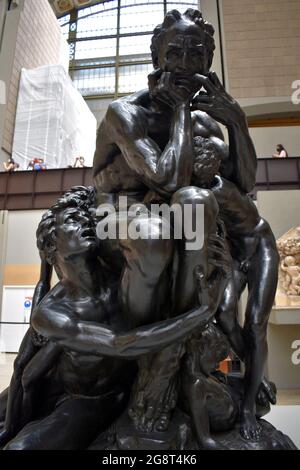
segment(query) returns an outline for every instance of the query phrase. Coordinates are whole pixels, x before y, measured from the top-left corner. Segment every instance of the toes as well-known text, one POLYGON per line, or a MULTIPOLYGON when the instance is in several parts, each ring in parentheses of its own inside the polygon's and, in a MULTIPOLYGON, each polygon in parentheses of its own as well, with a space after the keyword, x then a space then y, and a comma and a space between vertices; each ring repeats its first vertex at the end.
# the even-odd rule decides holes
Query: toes
POLYGON ((248 428, 242 427, 241 428, 241 436, 246 440, 255 440, 255 441, 259 440, 261 436, 262 430, 261 426, 257 425, 256 426, 246 427, 248 428))
POLYGON ((247 428, 241 427, 240 432, 243 439, 248 440, 250 439, 250 435, 247 428))
POLYGON ((262 430, 261 426, 259 425, 257 425, 253 430, 253 439, 259 440, 261 436, 262 430))
POLYGON ((149 406, 146 412, 146 418, 150 420, 153 418, 155 410, 153 406, 149 406))

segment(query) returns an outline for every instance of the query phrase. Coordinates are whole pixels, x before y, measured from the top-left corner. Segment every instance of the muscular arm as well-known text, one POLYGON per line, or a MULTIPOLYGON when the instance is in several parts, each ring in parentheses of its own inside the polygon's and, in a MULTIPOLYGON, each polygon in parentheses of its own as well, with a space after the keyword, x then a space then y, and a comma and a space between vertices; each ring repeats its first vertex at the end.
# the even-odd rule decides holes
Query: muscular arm
POLYGON ((229 159, 222 165, 221 170, 222 176, 236 184, 242 193, 249 193, 253 189, 256 180, 257 158, 255 149, 249 133, 246 116, 237 101, 232 98, 226 91, 215 73, 211 72, 207 77, 196 75, 200 85, 205 88, 207 95, 200 94, 194 101, 193 108, 207 112, 213 118, 220 122, 227 127, 229 138, 229 159))
POLYGON ((227 125, 229 140, 229 160, 222 167, 221 172, 224 177, 233 182, 239 187, 242 192, 247 193, 251 192, 255 186, 257 165, 257 158, 255 148, 249 133, 245 115, 242 113, 239 119, 227 125))
POLYGON ((204 302, 202 306, 180 316, 130 331, 126 333, 119 334, 106 325, 101 325, 97 323, 81 321, 61 304, 49 303, 49 306, 41 305, 34 311, 32 320, 34 328, 41 334, 63 347, 83 353, 88 353, 94 355, 102 355, 127 358, 136 358, 142 355, 162 349, 174 342, 182 339, 196 328, 203 326, 212 318, 217 308, 218 301, 216 298, 208 302, 204 302))
MULTIPOLYGON (((131 103, 124 102, 114 102, 110 107, 104 122, 99 130, 98 139, 103 141, 109 135, 121 151, 128 165, 141 179, 148 187, 166 195, 173 192, 182 187, 190 184, 193 162, 190 156, 193 152, 193 137, 190 110, 188 104, 180 104, 173 109, 170 139, 163 152, 159 147, 148 135, 146 111, 131 103)), ((98 151, 105 151, 105 147, 99 143, 98 151)))

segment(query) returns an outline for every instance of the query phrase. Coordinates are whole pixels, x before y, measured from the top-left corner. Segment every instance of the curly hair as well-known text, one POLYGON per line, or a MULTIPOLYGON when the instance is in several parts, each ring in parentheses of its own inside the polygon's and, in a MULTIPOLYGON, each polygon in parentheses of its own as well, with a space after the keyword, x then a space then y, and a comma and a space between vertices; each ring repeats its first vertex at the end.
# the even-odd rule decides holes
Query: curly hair
POLYGON ((193 171, 193 184, 203 188, 209 187, 212 182, 214 177, 219 171, 222 162, 228 155, 228 147, 222 140, 213 137, 209 139, 198 136, 194 138, 194 153, 195 155, 193 171))
POLYGON ((176 10, 170 10, 165 17, 163 23, 159 25, 154 29, 151 46, 152 59, 153 65, 155 69, 159 68, 158 59, 158 52, 161 45, 168 30, 178 22, 186 20, 193 23, 199 27, 199 31, 203 34, 203 44, 206 49, 208 57, 208 68, 211 67, 213 59, 215 47, 214 35, 215 31, 212 25, 203 19, 202 14, 200 11, 190 8, 183 14, 176 10))
POLYGON ((95 189, 92 187, 75 186, 61 196, 53 206, 44 214, 36 232, 37 242, 37 246, 43 259, 44 257, 52 266, 55 262, 56 242, 56 231, 57 215, 63 210, 70 207, 76 208, 88 211, 91 208, 95 201, 95 189))
POLYGON ((215 323, 210 322, 207 326, 202 332, 198 343, 198 347, 203 351, 207 349, 214 352, 216 357, 216 362, 220 362, 226 359, 230 352, 230 346, 228 341, 225 335, 215 323))

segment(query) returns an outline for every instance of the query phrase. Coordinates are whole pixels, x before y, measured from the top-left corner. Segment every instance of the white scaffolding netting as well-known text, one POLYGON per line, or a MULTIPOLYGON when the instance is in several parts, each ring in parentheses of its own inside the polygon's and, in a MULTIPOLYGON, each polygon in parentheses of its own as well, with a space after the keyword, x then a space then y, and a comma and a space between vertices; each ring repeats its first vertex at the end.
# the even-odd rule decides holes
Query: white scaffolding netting
POLYGON ((20 165, 20 169, 26 170, 30 161, 34 159, 43 159, 48 169, 55 168, 65 168, 74 164, 75 159, 80 156, 85 157, 85 166, 92 166, 96 137, 97 122, 81 95, 76 89, 63 66, 56 65, 54 66, 45 66, 30 70, 22 69, 16 118, 13 148, 13 158, 20 165))

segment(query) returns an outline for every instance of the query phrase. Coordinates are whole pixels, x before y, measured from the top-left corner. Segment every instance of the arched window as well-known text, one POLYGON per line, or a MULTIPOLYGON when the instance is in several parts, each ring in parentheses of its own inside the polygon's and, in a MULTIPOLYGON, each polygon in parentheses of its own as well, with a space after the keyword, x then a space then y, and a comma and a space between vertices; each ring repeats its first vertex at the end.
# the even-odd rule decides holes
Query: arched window
POLYGON ((152 70, 150 47, 151 38, 153 30, 157 24, 161 23, 167 11, 176 9, 182 12, 189 8, 199 8, 199 0, 185 0, 181 3, 164 0, 107 0, 99 4, 76 11, 58 20, 70 45, 70 73, 75 85, 86 99, 91 109, 100 121, 109 103, 116 98, 142 89, 147 86, 147 76, 152 70))

